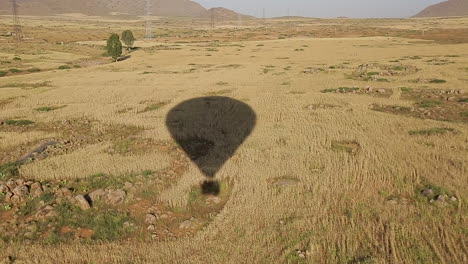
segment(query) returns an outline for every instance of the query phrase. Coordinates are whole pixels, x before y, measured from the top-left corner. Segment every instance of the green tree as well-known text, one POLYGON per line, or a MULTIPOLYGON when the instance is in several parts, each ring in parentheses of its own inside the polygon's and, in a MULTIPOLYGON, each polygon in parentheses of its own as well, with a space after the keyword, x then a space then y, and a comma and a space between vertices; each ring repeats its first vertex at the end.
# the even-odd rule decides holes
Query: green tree
POLYGON ((107 45, 106 48, 107 52, 113 59, 117 61, 117 59, 121 56, 122 52, 122 44, 120 40, 120 38, 118 34, 113 33, 109 38, 107 41, 107 45))
POLYGON ((130 51, 131 47, 132 48, 135 41, 135 38, 131 30, 126 30, 122 32, 122 40, 130 51))

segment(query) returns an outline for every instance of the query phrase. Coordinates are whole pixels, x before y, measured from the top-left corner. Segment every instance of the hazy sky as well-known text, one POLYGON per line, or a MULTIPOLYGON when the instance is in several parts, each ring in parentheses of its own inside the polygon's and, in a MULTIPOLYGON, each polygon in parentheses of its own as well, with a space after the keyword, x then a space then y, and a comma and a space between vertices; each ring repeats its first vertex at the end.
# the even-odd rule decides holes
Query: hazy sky
POLYGON ((426 7, 432 4, 443 2, 443 0, 194 0, 206 7, 224 7, 246 14, 262 17, 263 8, 265 8, 267 17, 282 16, 288 15, 289 8, 289 15, 297 15, 315 17, 334 17, 343 16, 359 18, 378 17, 409 17, 417 13, 426 7))

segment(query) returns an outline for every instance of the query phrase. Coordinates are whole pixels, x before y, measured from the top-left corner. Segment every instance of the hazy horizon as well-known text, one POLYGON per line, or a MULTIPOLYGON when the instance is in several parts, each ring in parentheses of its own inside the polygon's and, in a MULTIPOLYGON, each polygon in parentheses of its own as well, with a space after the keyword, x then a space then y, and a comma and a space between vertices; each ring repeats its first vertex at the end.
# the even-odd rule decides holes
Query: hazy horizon
POLYGON ((264 8, 266 17, 291 16, 298 16, 317 17, 322 18, 343 16, 355 18, 397 18, 410 17, 418 13, 428 6, 437 3, 444 2, 444 0, 395 0, 391 1, 381 0, 287 0, 258 0, 254 1, 248 0, 193 0, 207 8, 216 7, 224 7, 248 15, 252 15, 258 17, 262 17, 264 8))

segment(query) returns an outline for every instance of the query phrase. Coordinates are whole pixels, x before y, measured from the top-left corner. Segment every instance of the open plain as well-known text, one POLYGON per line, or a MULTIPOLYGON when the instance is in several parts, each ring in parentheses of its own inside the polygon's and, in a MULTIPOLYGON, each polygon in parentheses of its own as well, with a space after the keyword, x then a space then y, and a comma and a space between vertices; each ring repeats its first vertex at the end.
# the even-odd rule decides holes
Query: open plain
MULTIPOLYGON (((374 19, 319 19, 291 18, 221 22, 210 28, 210 21, 199 19, 155 18, 155 39, 144 41, 144 21, 138 18, 108 18, 70 15, 49 17, 22 17, 25 40, 17 44, 9 34, 0 37, 0 222, 0 263, 392 263, 468 263, 468 205, 468 18, 374 19), (218 195, 203 194, 199 188, 205 177, 172 139, 165 122, 168 112, 183 101, 206 96, 230 97, 249 105, 256 112, 257 122, 252 133, 215 176, 221 187, 218 195), (115 62, 104 54, 105 39, 113 32, 120 34, 125 29, 133 30, 138 41, 126 60, 115 62)), ((0 32, 11 31, 11 16, 1 16, 0 32)))

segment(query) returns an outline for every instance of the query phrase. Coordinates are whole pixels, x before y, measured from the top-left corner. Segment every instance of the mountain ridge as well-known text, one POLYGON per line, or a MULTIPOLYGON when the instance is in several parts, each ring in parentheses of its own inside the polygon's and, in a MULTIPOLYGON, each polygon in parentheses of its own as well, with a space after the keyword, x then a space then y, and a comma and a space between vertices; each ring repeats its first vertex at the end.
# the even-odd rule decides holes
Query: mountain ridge
POLYGON ((433 5, 429 6, 419 13, 413 17, 436 17, 459 16, 468 16, 468 0, 449 0, 433 5))
MULTIPOLYGON (((115 13, 133 16, 141 16, 146 15, 146 0, 78 0, 17 0, 20 15, 37 15, 41 16, 77 13, 94 16, 109 16, 115 13)), ((202 17, 211 17, 211 11, 205 8, 197 2, 189 0, 152 0, 151 14, 159 16, 202 17)), ((215 8, 214 11, 216 19, 223 18, 220 20, 233 19, 237 19, 239 14, 231 10, 223 8, 215 8)), ((0 0, 0 14, 5 15, 11 14, 12 10, 11 4, 9 0, 0 0)), ((249 16, 240 15, 244 18, 249 16)))

